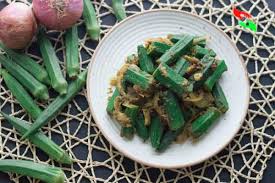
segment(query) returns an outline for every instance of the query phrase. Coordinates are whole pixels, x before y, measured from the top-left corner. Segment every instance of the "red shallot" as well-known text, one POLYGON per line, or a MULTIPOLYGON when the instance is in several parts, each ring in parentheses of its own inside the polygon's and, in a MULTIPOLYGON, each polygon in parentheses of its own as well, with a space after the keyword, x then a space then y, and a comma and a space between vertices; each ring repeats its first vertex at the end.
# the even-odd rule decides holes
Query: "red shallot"
POLYGON ((79 18, 81 17, 83 10, 83 0, 33 0, 33 10, 35 15, 39 22, 40 23, 50 29, 57 30, 63 30, 69 28, 76 23, 79 18))
POLYGON ((0 15, 0 41, 4 43, 5 45, 6 46, 12 49, 21 49, 27 46, 32 39, 35 33, 36 33, 37 27, 36 21, 32 11, 31 7, 23 3, 17 2, 16 3, 12 3, 1 10, 0 15))

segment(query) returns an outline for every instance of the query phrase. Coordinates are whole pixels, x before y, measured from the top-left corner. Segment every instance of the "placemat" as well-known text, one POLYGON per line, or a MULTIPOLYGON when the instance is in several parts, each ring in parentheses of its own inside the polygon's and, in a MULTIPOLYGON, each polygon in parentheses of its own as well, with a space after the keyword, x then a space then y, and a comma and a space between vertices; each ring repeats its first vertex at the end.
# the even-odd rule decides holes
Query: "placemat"
MULTIPOLYGON (((43 129, 47 135, 70 153, 75 162, 72 166, 63 166, 52 161, 44 153, 27 141, 22 142, 17 132, 6 122, 0 117, 0 160, 9 158, 31 160, 37 162, 43 162, 57 166, 62 167, 66 174, 68 183, 109 182, 213 182, 260 182, 267 162, 275 150, 275 109, 275 83, 275 14, 269 10, 264 0, 249 0, 235 1, 235 5, 238 9, 251 13, 258 28, 257 32, 253 32, 240 26, 237 19, 232 14, 232 3, 228 0, 126 0, 125 4, 128 16, 153 9, 178 9, 196 14, 212 22, 228 35, 237 46, 243 57, 249 73, 251 92, 250 104, 246 119, 241 129, 234 139, 222 152, 201 164, 181 169, 155 169, 137 163, 125 157, 110 145, 102 135, 94 122, 88 107, 85 89, 66 107, 58 117, 43 129)), ((29 121, 29 117, 19 105, 0 78, 0 110, 29 121)), ((102 37, 117 23, 112 13, 111 0, 103 1, 93 1, 101 25, 102 37)), ((79 32, 79 48, 82 68, 86 68, 98 43, 90 40, 85 30, 82 19, 78 24, 79 32)), ((64 32, 51 31, 49 34, 54 45, 64 72, 64 32)), ((43 63, 36 42, 25 50, 32 57, 39 62, 43 63)), ((22 177, 13 174, 9 174, 11 180, 15 182, 37 182, 30 178, 22 177)), ((54 92, 50 91, 52 99, 58 95, 54 92)), ((42 108, 46 107, 48 103, 39 103, 42 108)), ((21 1, 30 4, 27 0, 21 1)), ((10 4, 12 0, 7 0, 10 4)))

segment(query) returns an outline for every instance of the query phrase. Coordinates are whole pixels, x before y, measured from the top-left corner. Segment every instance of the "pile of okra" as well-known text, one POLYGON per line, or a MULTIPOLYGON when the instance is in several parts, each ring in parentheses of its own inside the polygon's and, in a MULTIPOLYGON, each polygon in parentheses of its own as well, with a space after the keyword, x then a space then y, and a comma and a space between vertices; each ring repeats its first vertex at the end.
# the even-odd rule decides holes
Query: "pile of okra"
POLYGON ((164 38, 154 38, 146 40, 144 45, 137 46, 137 54, 133 54, 128 56, 125 63, 117 73, 116 77, 111 80, 111 85, 115 86, 115 90, 108 100, 107 111, 121 126, 121 136, 129 139, 133 138, 135 133, 145 141, 150 138, 151 143, 153 148, 160 152, 164 151, 169 145, 175 141, 179 141, 181 137, 197 139, 207 132, 210 127, 217 121, 220 116, 228 110, 228 104, 223 91, 218 81, 227 68, 225 61, 218 58, 213 50, 206 47, 206 38, 202 36, 194 36, 186 34, 181 34, 177 35, 169 35, 164 38))

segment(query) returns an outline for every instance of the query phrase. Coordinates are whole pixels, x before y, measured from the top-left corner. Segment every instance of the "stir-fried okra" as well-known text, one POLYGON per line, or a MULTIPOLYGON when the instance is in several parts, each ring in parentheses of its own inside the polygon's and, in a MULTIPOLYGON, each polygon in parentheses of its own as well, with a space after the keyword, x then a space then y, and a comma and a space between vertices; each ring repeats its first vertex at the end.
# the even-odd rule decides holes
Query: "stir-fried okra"
POLYGON ((206 37, 194 36, 186 34, 170 35, 164 38, 154 38, 146 40, 145 44, 137 46, 137 54, 133 54, 128 56, 125 63, 118 72, 111 84, 116 87, 108 102, 107 111, 111 116, 119 122, 121 126, 121 136, 131 139, 135 133, 145 141, 149 138, 153 147, 158 151, 164 151, 172 142, 187 139, 188 137, 197 138, 206 133, 211 126, 215 123, 220 116, 228 110, 228 103, 221 87, 218 82, 221 76, 227 69, 225 62, 217 58, 216 54, 213 50, 206 47, 206 37))

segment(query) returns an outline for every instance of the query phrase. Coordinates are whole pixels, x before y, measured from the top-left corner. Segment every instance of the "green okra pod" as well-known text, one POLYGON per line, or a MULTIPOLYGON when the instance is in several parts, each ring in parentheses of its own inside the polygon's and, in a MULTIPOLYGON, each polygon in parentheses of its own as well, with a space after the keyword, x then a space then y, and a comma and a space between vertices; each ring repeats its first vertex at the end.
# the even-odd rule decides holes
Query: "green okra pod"
POLYGON ((158 148, 157 147, 157 151, 162 152, 166 150, 176 139, 179 134, 182 133, 183 129, 184 128, 181 128, 175 131, 169 130, 165 133, 164 134, 161 140, 161 142, 158 148))
POLYGON ((187 71, 189 66, 190 66, 190 62, 186 61, 187 60, 181 57, 176 63, 174 67, 174 71, 180 75, 183 76, 185 75, 187 71))
POLYGON ((180 95, 184 93, 185 92, 191 92, 192 90, 192 86, 190 85, 189 84, 188 80, 183 77, 177 73, 171 68, 167 65, 163 63, 161 63, 158 67, 153 74, 154 77, 160 84, 165 86, 170 89, 176 93, 180 95))
POLYGON ((98 22, 97 19, 96 13, 92 3, 90 0, 84 0, 83 16, 86 27, 87 32, 91 39, 96 40, 98 40, 100 37, 100 27, 98 22))
POLYGON ((66 55, 66 69, 67 73, 70 78, 76 78, 80 70, 79 56, 78 45, 78 32, 76 24, 75 26, 74 26, 67 30, 65 37, 66 55))
POLYGON ((137 47, 138 53, 139 64, 141 69, 142 70, 146 72, 151 74, 153 73, 155 69, 154 70, 154 65, 151 58, 147 53, 147 50, 143 47, 145 46, 140 45, 137 47))
POLYGON ((2 71, 2 75, 5 82, 7 86, 11 92, 15 97, 19 103, 27 112, 33 119, 36 119, 41 113, 42 112, 40 108, 36 104, 35 102, 28 93, 18 81, 6 71, 3 68, 2 71))
POLYGON ((152 86, 154 82, 154 80, 153 76, 144 71, 140 70, 141 69, 137 66, 133 64, 131 64, 128 68, 124 76, 124 79, 129 82, 136 85, 140 86, 141 88, 145 90, 149 90, 152 86))
POLYGON ((209 91, 211 91, 216 82, 220 79, 221 75, 226 71, 227 71, 227 66, 224 61, 225 60, 221 60, 218 64, 212 75, 208 77, 209 78, 205 81, 204 86, 204 88, 209 91))
POLYGON ((2 55, 0 55, 0 62, 12 76, 13 76, 36 98, 44 100, 48 100, 49 98, 47 87, 36 79, 28 72, 20 66, 11 60, 9 58, 2 55))
MULTIPOLYGON (((202 47, 205 47, 206 45, 206 37, 204 36, 195 36, 192 44, 194 45, 198 45, 202 47)), ((176 43, 185 36, 188 34, 175 34, 173 35, 168 35, 168 39, 169 38, 171 42, 176 43)))
POLYGON ((213 72, 212 67, 213 61, 209 61, 201 72, 198 72, 191 76, 191 80, 194 82, 192 82, 193 86, 193 89, 196 90, 200 89, 203 85, 204 83, 210 76, 213 72))
POLYGON ((196 57, 200 59, 204 57, 204 56, 208 54, 209 56, 214 57, 216 56, 216 54, 212 49, 204 48, 198 45, 195 45, 192 49, 192 54, 196 57))
POLYGON ((162 56, 165 52, 171 48, 171 45, 165 44, 167 43, 159 42, 152 42, 147 49, 147 53, 152 57, 158 57, 162 56))
POLYGON ((178 129, 183 127, 185 123, 184 115, 182 111, 181 107, 177 98, 171 91, 168 91, 164 93, 163 99, 164 109, 168 117, 168 125, 171 131, 172 130, 178 130, 178 129))
POLYGON ((213 94, 215 104, 219 110, 223 113, 225 113, 229 108, 229 106, 227 100, 223 91, 221 87, 218 82, 214 85, 214 86, 212 90, 212 96, 213 94))
POLYGON ((71 100, 81 89, 85 84, 86 83, 87 71, 87 69, 79 74, 76 80, 75 80, 69 85, 67 94, 63 95, 64 96, 59 95, 41 114, 34 122, 31 127, 22 137, 22 139, 26 139, 27 138, 31 135, 37 132, 41 127, 55 118, 58 114, 71 100))
POLYGON ((157 149, 159 147, 161 140, 164 130, 164 126, 159 117, 157 116, 153 118, 151 123, 150 126, 150 138, 152 147, 157 149))
POLYGON ((47 71, 40 65, 31 58, 25 54, 21 53, 19 53, 13 50, 6 47, 1 43, 0 44, 0 48, 2 48, 6 53, 15 63, 19 65, 27 71, 32 75, 39 81, 45 84, 50 85, 50 80, 47 71))
POLYGON ((120 94, 118 89, 116 88, 113 93, 112 95, 108 100, 107 109, 106 109, 109 114, 111 114, 114 110, 114 105, 116 97, 118 97, 120 94))
MULTIPOLYGON (((40 149, 44 151, 45 153, 49 155, 49 157, 53 159, 58 162, 66 164, 72 164, 72 161, 69 155, 60 147, 56 144, 50 139, 41 132, 39 132, 31 136, 29 140, 40 149)), ((28 131, 31 127, 26 121, 10 116, 2 112, 0 112, 5 119, 22 135, 28 131)))
POLYGON ((139 110, 139 106, 133 105, 132 104, 130 105, 125 106, 126 108, 124 113, 125 113, 128 118, 129 116, 130 121, 132 126, 128 127, 122 127, 121 130, 121 136, 123 137, 127 137, 125 138, 129 139, 133 138, 135 126, 136 126, 136 120, 139 110))
POLYGON ((148 129, 145 125, 144 115, 143 117, 142 113, 140 116, 139 114, 135 123, 135 128, 138 136, 142 138, 145 142, 148 139, 149 135, 148 129))
POLYGON ((217 120, 220 116, 221 114, 219 110, 217 108, 213 107, 209 107, 205 113, 204 114, 200 116, 192 122, 192 127, 191 131, 193 136, 196 137, 198 137, 207 132, 207 131, 217 120))
POLYGON ((126 18, 127 17, 125 9, 123 5, 123 0, 112 0, 112 7, 115 15, 118 21, 120 21, 126 18))
POLYGON ((7 159, 5 160, 0 160, 0 171, 14 173, 18 174, 35 178, 47 183, 64 183, 65 179, 65 175, 63 171, 59 168, 52 167, 44 164, 39 163, 35 163, 31 161, 21 160, 15 160, 7 159))
POLYGON ((162 63, 170 64, 174 62, 174 61, 185 53, 191 48, 193 40, 193 36, 187 35, 186 35, 175 44, 160 57, 157 61, 157 62, 162 63))
POLYGON ((38 35, 38 41, 41 53, 48 73, 50 78, 52 87, 58 92, 62 95, 66 94, 67 92, 68 85, 63 75, 59 64, 59 60, 56 55, 55 51, 50 41, 45 34, 41 29, 38 35))

